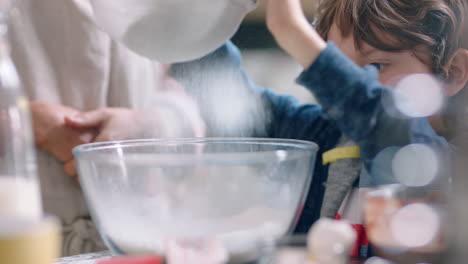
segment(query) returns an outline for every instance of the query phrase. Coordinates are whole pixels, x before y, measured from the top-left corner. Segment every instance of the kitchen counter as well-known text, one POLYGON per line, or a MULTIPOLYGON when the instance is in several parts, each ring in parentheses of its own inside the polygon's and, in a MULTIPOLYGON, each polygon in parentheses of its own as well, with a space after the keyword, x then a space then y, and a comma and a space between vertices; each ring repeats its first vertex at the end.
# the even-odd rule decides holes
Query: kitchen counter
POLYGON ((98 260, 104 259, 105 258, 111 256, 111 253, 107 251, 103 252, 79 255, 63 258, 57 260, 54 264, 96 264, 98 260))
MULTIPOLYGON (((111 256, 111 253, 107 251, 103 252, 101 252, 88 254, 73 256, 59 259, 54 263, 52 264, 96 264, 97 262, 98 261, 108 257, 111 256)), ((361 264, 365 262, 363 260, 359 260, 355 259, 357 260, 352 260, 351 259, 350 264, 361 264)))

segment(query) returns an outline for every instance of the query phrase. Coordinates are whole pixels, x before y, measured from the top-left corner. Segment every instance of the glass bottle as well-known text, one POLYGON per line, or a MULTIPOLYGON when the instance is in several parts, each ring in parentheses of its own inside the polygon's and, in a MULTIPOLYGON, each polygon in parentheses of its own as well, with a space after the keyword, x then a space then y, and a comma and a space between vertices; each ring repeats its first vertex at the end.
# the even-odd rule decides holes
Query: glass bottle
POLYGON ((36 220, 41 218, 42 212, 39 183, 36 166, 35 153, 28 100, 23 93, 20 81, 15 67, 11 59, 7 31, 8 31, 7 16, 3 8, 4 3, 0 1, 0 219, 21 219, 36 220))

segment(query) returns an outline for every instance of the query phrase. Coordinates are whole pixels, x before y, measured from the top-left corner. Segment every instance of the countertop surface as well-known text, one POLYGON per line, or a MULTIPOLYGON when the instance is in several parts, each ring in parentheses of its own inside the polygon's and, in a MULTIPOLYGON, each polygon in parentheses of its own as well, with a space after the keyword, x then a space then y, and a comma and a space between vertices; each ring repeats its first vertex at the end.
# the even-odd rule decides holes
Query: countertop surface
POLYGON ((79 255, 63 258, 57 260, 54 264, 96 264, 98 260, 111 256, 110 252, 106 251, 105 252, 101 252, 88 254, 79 255))
MULTIPOLYGON (((88 254, 73 256, 59 259, 53 264, 96 264, 97 262, 98 261, 111 256, 111 253, 107 251, 103 252, 101 252, 88 254)), ((354 260, 350 260, 349 264, 361 264, 365 262, 362 260, 352 259, 354 260)))

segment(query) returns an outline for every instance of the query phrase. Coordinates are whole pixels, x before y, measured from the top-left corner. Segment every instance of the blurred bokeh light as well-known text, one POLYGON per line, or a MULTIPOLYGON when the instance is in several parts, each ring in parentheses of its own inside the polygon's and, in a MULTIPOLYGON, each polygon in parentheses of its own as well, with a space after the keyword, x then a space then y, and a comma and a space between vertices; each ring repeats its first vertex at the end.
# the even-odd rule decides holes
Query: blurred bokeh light
POLYGON ((439 160, 434 150, 428 146, 423 144, 411 144, 400 149, 395 155, 392 162, 392 170, 395 177, 399 182, 407 186, 414 187, 419 187, 427 185, 434 180, 439 170, 439 160))
POLYGON ((393 216, 390 223, 390 227, 394 238, 401 246, 410 248, 421 247, 433 242, 440 230, 440 218, 436 211, 428 205, 420 203, 414 203, 406 206, 398 210, 393 216))
POLYGON ((440 83, 435 78, 428 74, 411 74, 401 79, 395 87, 396 91, 394 94, 396 107, 402 113, 410 117, 425 117, 430 116, 440 111, 443 105, 444 99, 440 83))

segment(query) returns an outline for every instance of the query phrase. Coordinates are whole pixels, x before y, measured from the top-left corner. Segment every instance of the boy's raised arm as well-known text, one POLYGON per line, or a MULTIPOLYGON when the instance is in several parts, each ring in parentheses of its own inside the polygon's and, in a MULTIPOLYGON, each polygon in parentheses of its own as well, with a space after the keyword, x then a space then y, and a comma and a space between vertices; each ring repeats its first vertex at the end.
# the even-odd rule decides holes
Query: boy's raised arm
POLYGON ((267 15, 267 26, 280 46, 291 56, 305 68, 307 68, 314 62, 317 57, 326 47, 326 43, 318 34, 308 21, 303 12, 300 0, 268 0, 267 15))
POLYGON ((408 118, 388 112, 384 107, 382 100, 389 100, 388 105, 393 106, 393 91, 387 88, 379 82, 377 71, 371 67, 361 68, 349 59, 334 45, 327 45, 310 24, 304 15, 300 0, 268 0, 267 17, 268 28, 275 37, 280 46, 306 69, 298 79, 299 83, 313 93, 323 109, 325 116, 335 121, 341 131, 360 146, 363 160, 369 163, 380 151, 389 146, 402 146, 413 143, 426 143, 431 145, 444 146, 448 143, 435 133, 426 118, 408 118))

